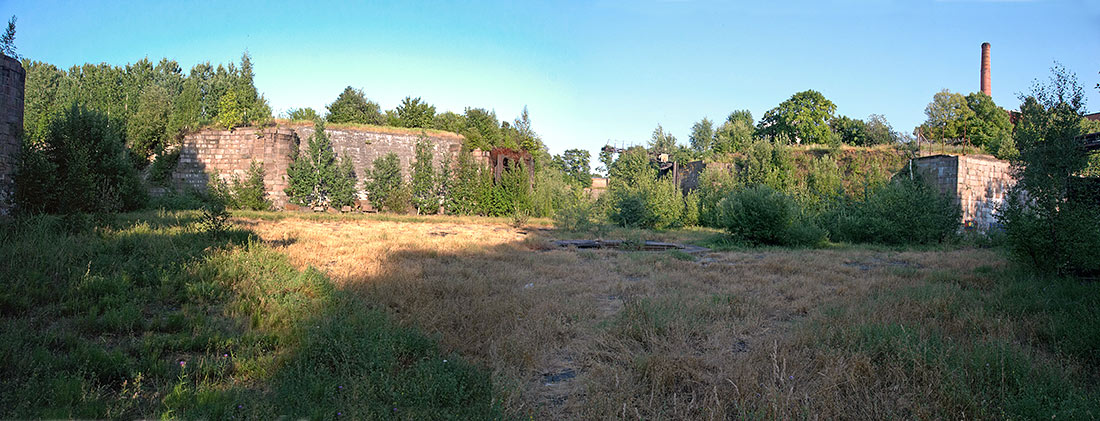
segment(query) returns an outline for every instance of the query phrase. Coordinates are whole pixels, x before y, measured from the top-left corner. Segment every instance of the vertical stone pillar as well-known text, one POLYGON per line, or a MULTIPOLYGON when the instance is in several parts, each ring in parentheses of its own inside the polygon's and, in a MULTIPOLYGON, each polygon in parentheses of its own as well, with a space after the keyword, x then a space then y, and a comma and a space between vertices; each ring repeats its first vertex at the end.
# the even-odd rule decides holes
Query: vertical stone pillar
POLYGON ((0 54, 0 215, 10 214, 15 187, 13 176, 18 165, 22 142, 25 72, 19 61, 13 58, 0 54))

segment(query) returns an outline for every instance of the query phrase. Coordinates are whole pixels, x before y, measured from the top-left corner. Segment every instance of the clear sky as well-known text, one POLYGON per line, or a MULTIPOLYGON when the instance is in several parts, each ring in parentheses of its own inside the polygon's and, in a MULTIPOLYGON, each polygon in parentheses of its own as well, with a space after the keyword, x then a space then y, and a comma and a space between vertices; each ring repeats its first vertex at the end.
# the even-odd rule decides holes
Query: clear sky
POLYGON ((150 1, 105 2, 101 1, 0 0, 0 14, 18 16, 16 45, 23 56, 64 67, 91 61, 122 65, 144 57, 176 59, 186 70, 200 61, 235 62, 246 48, 252 54, 258 87, 277 113, 306 105, 320 111, 347 85, 360 88, 385 108, 394 108, 405 95, 420 96, 442 111, 462 112, 466 105, 494 109, 502 120, 511 120, 527 105, 534 127, 554 154, 573 147, 595 151, 609 141, 642 144, 659 123, 686 144, 691 124, 705 116, 720 122, 732 109, 750 109, 756 118, 796 92, 815 88, 836 104, 838 114, 859 118, 881 113, 900 131, 909 132, 924 120, 923 109, 941 88, 968 94, 979 89, 980 43, 991 42, 993 99, 1009 110, 1018 107, 1017 93, 1027 91, 1035 78, 1045 79, 1055 59, 1077 75, 1087 92, 1090 110, 1100 110, 1100 0, 997 1, 863 0, 720 2, 684 0, 658 1, 515 2, 346 2, 150 1))

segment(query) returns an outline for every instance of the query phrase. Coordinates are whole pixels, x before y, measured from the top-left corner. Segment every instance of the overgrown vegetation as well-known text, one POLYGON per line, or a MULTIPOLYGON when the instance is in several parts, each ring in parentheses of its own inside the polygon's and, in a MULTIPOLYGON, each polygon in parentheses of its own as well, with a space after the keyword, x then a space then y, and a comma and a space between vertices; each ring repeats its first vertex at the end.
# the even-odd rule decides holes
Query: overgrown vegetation
POLYGON ((287 169, 288 186, 285 192, 292 203, 303 206, 326 206, 339 207, 352 205, 355 199, 357 181, 351 161, 346 155, 338 162, 330 140, 325 132, 323 123, 317 122, 309 139, 307 151, 297 151, 293 161, 287 169))
POLYGON ((0 274, 4 281, 0 300, 0 418, 297 418, 500 418, 487 375, 456 356, 442 353, 431 339, 411 329, 396 326, 388 316, 339 290, 315 269, 295 270, 284 256, 265 246, 250 233, 231 226, 220 236, 204 235, 196 212, 96 216, 37 216, 7 223, 0 238, 0 274))

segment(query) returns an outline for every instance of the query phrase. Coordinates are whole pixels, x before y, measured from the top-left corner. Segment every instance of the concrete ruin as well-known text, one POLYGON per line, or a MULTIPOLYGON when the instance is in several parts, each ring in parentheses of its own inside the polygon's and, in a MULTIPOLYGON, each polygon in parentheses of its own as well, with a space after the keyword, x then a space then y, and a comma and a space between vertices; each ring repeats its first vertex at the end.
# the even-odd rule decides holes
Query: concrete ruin
MULTIPOLYGON (((209 175, 216 171, 223 180, 231 180, 234 176, 243 178, 253 160, 262 164, 265 171, 265 187, 268 197, 276 208, 285 208, 289 202, 284 191, 288 185, 287 170, 293 159, 291 155, 293 151, 306 147, 314 129, 312 125, 280 125, 271 127, 224 130, 207 129, 188 134, 182 141, 179 161, 171 176, 173 187, 181 189, 205 190, 209 175)), ((362 187, 375 159, 390 153, 398 155, 403 174, 408 180, 415 157, 415 146, 422 134, 412 130, 325 128, 337 158, 350 157, 359 182, 360 198, 366 198, 362 187)), ((455 158, 461 147, 464 138, 457 134, 434 132, 423 134, 434 146, 435 165, 439 166, 445 153, 455 158)))
POLYGON ((22 147, 21 141, 23 125, 24 91, 25 83, 25 72, 20 62, 13 58, 0 54, 0 215, 7 215, 11 212, 15 186, 13 177, 17 168, 22 147))
POLYGON ((997 208, 1004 202, 1007 192, 1015 183, 1009 162, 997 159, 987 155, 948 155, 940 154, 914 158, 912 162, 915 172, 923 175, 944 194, 949 194, 961 209, 963 226, 981 231, 998 226, 996 215, 997 208))

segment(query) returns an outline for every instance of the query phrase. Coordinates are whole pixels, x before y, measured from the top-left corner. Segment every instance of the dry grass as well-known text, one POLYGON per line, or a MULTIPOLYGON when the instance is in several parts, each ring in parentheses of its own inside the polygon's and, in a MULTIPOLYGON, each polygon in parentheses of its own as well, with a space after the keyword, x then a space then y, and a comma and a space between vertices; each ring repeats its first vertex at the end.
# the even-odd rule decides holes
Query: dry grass
MULTIPOLYGON (((1005 260, 990 250, 901 251, 854 249, 714 252, 695 258, 674 253, 569 250, 552 248, 547 242, 556 233, 541 227, 516 228, 503 223, 437 220, 417 222, 373 219, 315 220, 290 218, 273 220, 250 219, 241 221, 300 265, 324 269, 341 287, 358 293, 366 301, 439 338, 443 346, 492 371, 507 411, 542 418, 718 419, 761 416, 772 418, 990 417, 1001 404, 966 404, 977 392, 961 393, 940 384, 955 375, 949 362, 927 361, 929 334, 961 338, 958 347, 979 346, 983 338, 1008 343, 1028 334, 1029 319, 1013 322, 992 314, 977 314, 956 307, 990 287, 992 274, 1004 270, 1005 260), (882 336, 886 344, 902 343, 884 352, 874 339, 882 336), (910 320, 929 324, 935 331, 908 324, 910 320), (890 334, 874 336, 880 327, 890 334)), ((1024 357, 1051 361, 1072 376, 1081 369, 1078 362, 1027 348, 1024 357)), ((678 232, 665 232, 661 240, 674 240, 678 232)), ((696 239, 701 233, 685 232, 683 238, 696 239)))

